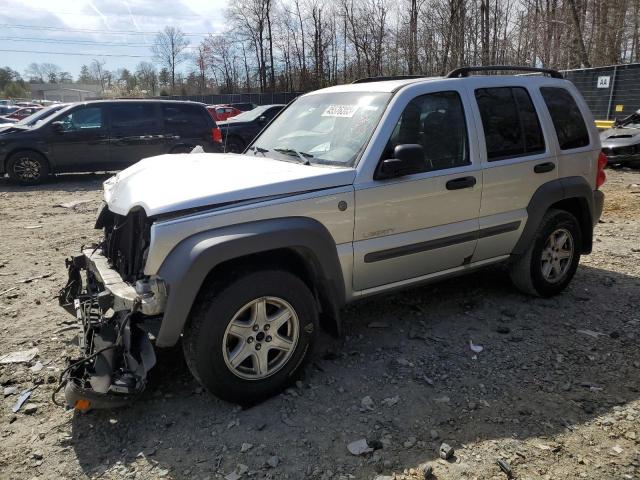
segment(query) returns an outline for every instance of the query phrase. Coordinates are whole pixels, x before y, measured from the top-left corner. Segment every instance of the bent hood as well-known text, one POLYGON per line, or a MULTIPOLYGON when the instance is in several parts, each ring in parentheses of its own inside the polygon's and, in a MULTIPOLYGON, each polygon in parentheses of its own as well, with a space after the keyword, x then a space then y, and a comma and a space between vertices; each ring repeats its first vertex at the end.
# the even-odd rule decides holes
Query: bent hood
POLYGON ((110 211, 125 216, 132 208, 141 207, 149 217, 189 209, 259 198, 292 194, 353 184, 356 171, 352 168, 337 168, 299 164, 267 158, 232 154, 190 153, 163 155, 144 159, 104 182, 104 197, 110 211))

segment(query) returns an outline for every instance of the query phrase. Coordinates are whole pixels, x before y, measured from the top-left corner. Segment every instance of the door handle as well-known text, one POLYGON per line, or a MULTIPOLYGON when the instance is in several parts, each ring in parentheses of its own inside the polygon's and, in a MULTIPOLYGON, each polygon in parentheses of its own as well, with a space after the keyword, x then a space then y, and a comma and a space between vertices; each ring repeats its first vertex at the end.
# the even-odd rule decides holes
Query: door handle
POLYGON ((476 183, 476 178, 472 176, 463 177, 450 180, 446 182, 446 190, 455 190, 467 188, 472 188, 476 183))
POLYGON ((534 168, 534 172, 537 173, 544 173, 549 172, 555 169, 555 163, 551 162, 546 162, 536 165, 534 168))

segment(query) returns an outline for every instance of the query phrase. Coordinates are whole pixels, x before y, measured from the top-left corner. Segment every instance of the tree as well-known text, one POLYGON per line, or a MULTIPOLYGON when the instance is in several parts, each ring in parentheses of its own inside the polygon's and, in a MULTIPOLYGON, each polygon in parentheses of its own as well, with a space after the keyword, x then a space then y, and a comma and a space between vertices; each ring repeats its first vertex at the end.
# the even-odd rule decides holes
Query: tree
POLYGON ((65 71, 61 71, 58 75, 57 78, 59 83, 72 83, 73 79, 70 73, 65 71))
POLYGON ((17 71, 13 70, 9 67, 0 68, 0 90, 4 90, 8 85, 16 81, 22 80, 21 79, 20 75, 17 71))
POLYGON ((106 71, 104 67, 106 63, 105 61, 101 61, 94 59, 91 64, 90 68, 93 78, 97 80, 101 87, 102 92, 109 86, 110 82, 110 72, 106 71))
POLYGON ((171 87, 175 89, 176 71, 176 67, 186 60, 186 56, 185 51, 189 43, 184 34, 178 27, 166 26, 163 31, 157 34, 155 40, 152 50, 155 59, 165 68, 171 73, 171 87))
POLYGON ((92 75, 87 65, 82 65, 80 70, 80 74, 78 77, 77 82, 79 83, 90 84, 95 82, 95 78, 92 75))
POLYGON ((168 69, 164 68, 162 68, 159 73, 158 78, 159 84, 164 87, 168 86, 170 82, 170 73, 168 69))
POLYGON ((141 62, 137 65, 135 75, 138 83, 143 92, 145 91, 153 96, 155 95, 158 84, 158 77, 156 69, 152 63, 148 62, 141 62))

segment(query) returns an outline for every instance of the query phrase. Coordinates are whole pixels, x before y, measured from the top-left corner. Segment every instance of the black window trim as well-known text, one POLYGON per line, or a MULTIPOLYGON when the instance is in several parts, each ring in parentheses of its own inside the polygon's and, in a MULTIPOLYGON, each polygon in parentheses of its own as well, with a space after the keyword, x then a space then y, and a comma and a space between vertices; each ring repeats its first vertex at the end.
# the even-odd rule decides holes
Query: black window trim
POLYGON ((558 146, 558 154, 571 153, 575 151, 588 151, 593 149, 593 138, 591 130, 586 121, 582 110, 575 97, 570 90, 562 86, 557 85, 542 85, 538 87, 541 97, 549 115, 553 128, 558 146), (546 101, 542 92, 542 88, 563 90, 570 96, 574 103, 580 114, 589 140, 587 144, 582 146, 565 149, 562 149, 555 125, 553 122, 553 118, 546 101))
POLYGON ((528 88, 522 85, 504 86, 495 86, 479 87, 474 89, 474 98, 480 114, 480 123, 482 126, 482 133, 485 143, 486 162, 490 163, 514 159, 519 159, 525 157, 533 157, 537 155, 545 155, 549 153, 547 139, 544 130, 540 121, 540 116, 528 88), (486 135, 479 104, 475 95, 478 90, 497 89, 500 88, 508 88, 515 104, 524 144, 525 152, 514 155, 505 155, 498 157, 489 158, 486 142, 486 135), (543 151, 529 152, 526 151, 527 147, 522 119, 518 101, 513 92, 513 88, 520 88, 524 89, 528 96, 537 118, 544 145, 543 151))
MULTIPOLYGON (((427 170, 402 177, 397 177, 396 180, 402 178, 412 177, 416 175, 422 175, 426 173, 445 171, 472 166, 474 165, 471 153, 471 146, 470 133, 467 118, 467 111, 460 91, 455 89, 432 91, 414 96, 403 107, 399 117, 394 126, 391 132, 392 135, 405 110, 408 105, 413 101, 418 98, 429 95, 447 93, 455 93, 459 101, 462 112, 462 116, 464 124, 464 132, 466 136, 465 148, 465 152, 467 159, 467 163, 450 167, 427 170)), ((380 167, 380 164, 387 158, 383 158, 387 143, 391 140, 391 135, 385 143, 375 170, 377 172, 380 167)))

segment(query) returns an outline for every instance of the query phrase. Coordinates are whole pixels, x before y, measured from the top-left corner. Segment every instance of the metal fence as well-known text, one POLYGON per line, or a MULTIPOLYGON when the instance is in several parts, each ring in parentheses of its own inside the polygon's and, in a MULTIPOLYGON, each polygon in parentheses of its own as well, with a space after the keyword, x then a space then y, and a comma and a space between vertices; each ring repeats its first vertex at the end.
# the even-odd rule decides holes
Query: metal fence
MULTIPOLYGON (((640 63, 636 63, 584 69, 568 70, 562 72, 566 78, 574 83, 585 99, 596 120, 611 120, 626 117, 640 108, 640 63)), ((251 93, 173 96, 155 97, 162 99, 188 100, 202 102, 208 104, 223 104, 245 102, 251 102, 258 105, 277 104, 286 104, 305 92, 274 92, 272 93, 251 93)))
POLYGON ((626 117, 640 108, 640 63, 636 63, 565 71, 563 73, 566 78, 574 83, 585 99, 592 113, 596 120, 611 120, 626 117))
POLYGON ((222 104, 250 102, 257 105, 284 104, 288 103, 304 92, 271 92, 269 93, 249 93, 227 94, 193 95, 177 95, 154 97, 160 99, 183 100, 195 101, 209 104, 222 104))

